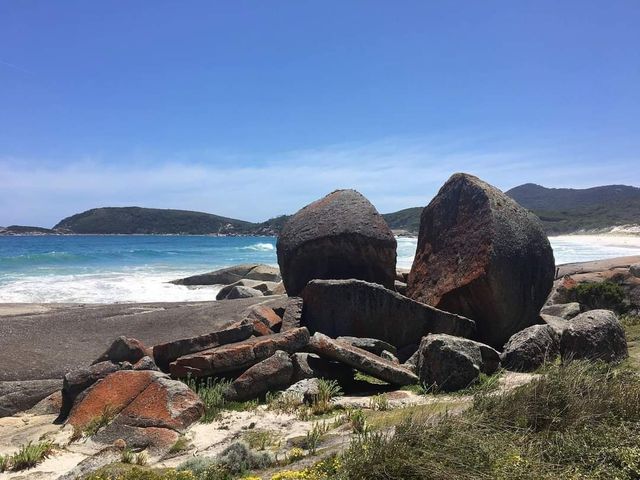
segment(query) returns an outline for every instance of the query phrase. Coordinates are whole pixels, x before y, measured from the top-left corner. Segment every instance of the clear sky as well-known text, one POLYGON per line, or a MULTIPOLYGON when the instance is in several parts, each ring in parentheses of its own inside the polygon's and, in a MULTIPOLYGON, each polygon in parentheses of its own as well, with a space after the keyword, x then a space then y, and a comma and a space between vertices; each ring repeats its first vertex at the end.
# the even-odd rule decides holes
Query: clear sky
POLYGON ((549 186, 581 187, 615 183, 640 185, 640 0, 328 1, 64 1, 0 0, 0 226, 16 223, 50 226, 65 216, 93 207, 132 205, 199 210, 255 221, 295 210, 336 188, 358 188, 383 212, 426 204, 449 175, 459 170, 474 173, 504 190, 529 181, 549 186))

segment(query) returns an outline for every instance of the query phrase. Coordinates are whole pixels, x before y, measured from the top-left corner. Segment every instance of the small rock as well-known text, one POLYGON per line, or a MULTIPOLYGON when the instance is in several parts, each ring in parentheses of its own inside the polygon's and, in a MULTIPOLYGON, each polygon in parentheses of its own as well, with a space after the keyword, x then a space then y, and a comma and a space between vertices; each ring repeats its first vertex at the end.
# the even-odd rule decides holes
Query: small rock
POLYGON ((559 355, 560 336, 552 326, 548 325, 533 325, 513 335, 506 344, 501 355, 501 362, 504 367, 510 370, 528 372, 532 371, 538 368, 548 361, 552 361, 559 355))
POLYGON ((227 300, 246 298, 258 297, 263 296, 263 292, 249 287, 239 286, 234 286, 227 295, 224 299, 227 300))
POLYGON ((106 361, 110 361, 114 363, 126 362, 135 363, 145 356, 150 354, 150 350, 146 347, 137 339, 121 336, 114 340, 109 348, 97 359, 91 365, 106 361))
POLYGON ((541 313, 547 315, 563 318, 568 320, 580 314, 581 310, 580 304, 576 302, 570 302, 572 303, 548 305, 542 308, 541 313))
POLYGON ((435 386, 444 391, 454 391, 466 388, 475 382, 481 373, 492 374, 499 368, 500 360, 498 352, 486 345, 470 340, 443 334, 431 334, 423 338, 419 350, 419 356, 417 369, 421 384, 428 386, 435 386))
POLYGON ((540 314, 540 318, 543 323, 552 327, 560 336, 569 323, 569 321, 563 318, 544 314, 540 314))
POLYGON ((152 358, 149 356, 145 356, 135 364, 133 366, 133 370, 144 370, 159 371, 159 369, 152 358))
POLYGON ((630 274, 636 277, 640 278, 640 263, 636 264, 630 265, 629 270, 630 274))
MULTIPOLYGON (((216 296, 216 300, 222 300, 226 299, 233 288, 237 286, 241 286, 245 287, 254 288, 257 286, 262 284, 262 282, 255 280, 243 279, 238 281, 231 284, 225 286, 220 289, 216 296)), ((264 291, 259 289, 257 290, 264 291)))
POLYGON ((568 322, 568 326, 563 331, 560 342, 560 350, 563 361, 577 359, 603 360, 609 362, 616 362, 622 360, 628 356, 627 344, 624 331, 615 313, 608 310, 591 310, 575 317, 568 322))
POLYGON ((293 365, 288 353, 281 351, 276 351, 272 356, 252 366, 241 375, 230 385, 229 390, 225 393, 225 397, 230 400, 237 401, 244 401, 255 398, 261 397, 270 391, 281 390, 291 385, 293 373, 293 365))
POLYGON ((274 309, 262 304, 254 305, 248 308, 243 315, 245 319, 252 322, 256 320, 262 323, 270 329, 274 331, 279 331, 282 323, 282 318, 275 313, 274 309))
POLYGON ((312 404, 319 394, 319 379, 315 378, 306 378, 308 379, 303 379, 295 383, 286 389, 285 393, 299 396, 302 401, 307 404, 312 404))
POLYGON ((400 364, 400 362, 396 356, 392 353, 386 350, 383 350, 380 355, 380 357, 391 362, 396 364, 400 364))

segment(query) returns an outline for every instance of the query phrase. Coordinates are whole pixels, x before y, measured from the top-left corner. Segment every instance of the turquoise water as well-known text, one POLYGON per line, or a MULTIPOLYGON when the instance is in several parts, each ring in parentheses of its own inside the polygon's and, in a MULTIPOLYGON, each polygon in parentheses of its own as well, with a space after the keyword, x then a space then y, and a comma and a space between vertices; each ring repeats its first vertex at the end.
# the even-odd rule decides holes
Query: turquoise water
MULTIPOLYGON (((219 287, 187 288, 166 283, 170 280, 241 263, 263 263, 277 265, 274 237, 150 236, 48 236, 0 237, 0 302, 72 302, 95 303, 167 301, 193 301, 214 299, 219 287)), ((557 263, 580 261, 619 256, 640 254, 640 237, 608 237, 566 236, 551 238, 557 263)), ((398 238, 398 267, 410 268, 417 241, 411 238, 398 238)))

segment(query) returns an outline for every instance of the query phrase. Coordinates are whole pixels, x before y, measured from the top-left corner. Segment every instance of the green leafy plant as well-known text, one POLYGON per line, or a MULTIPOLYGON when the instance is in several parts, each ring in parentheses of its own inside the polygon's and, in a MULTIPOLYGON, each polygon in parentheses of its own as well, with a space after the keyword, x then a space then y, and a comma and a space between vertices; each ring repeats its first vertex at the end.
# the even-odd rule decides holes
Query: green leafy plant
POLYGON ((218 418, 225 405, 225 399, 224 394, 231 382, 227 380, 210 378, 198 380, 189 375, 182 381, 198 395, 203 402, 205 407, 205 413, 201 420, 204 423, 210 423, 218 418))
POLYGON ((243 434, 243 439, 251 449, 255 449, 260 451, 264 450, 278 440, 278 435, 275 431, 267 430, 256 429, 248 431, 243 434))
POLYGON ((321 379, 318 382, 318 393, 314 396, 311 408, 312 412, 316 415, 325 413, 331 410, 331 400, 336 397, 342 395, 342 391, 337 381, 321 379))
POLYGON ((326 422, 318 423, 313 423, 312 427, 306 434, 304 442, 304 447, 308 450, 311 455, 315 455, 318 447, 322 440, 324 436, 328 431, 330 427, 326 422))
POLYGON ((135 456, 134 452, 130 449, 126 448, 122 451, 121 456, 121 462, 125 464, 130 464, 134 462, 135 456))
POLYGON ((170 446, 169 453, 172 454, 179 453, 188 450, 190 445, 189 441, 186 437, 181 435, 171 447, 170 446))
POLYGON ((139 452, 135 457, 135 463, 140 466, 145 466, 148 462, 148 456, 146 452, 139 452))
POLYGON ((386 411, 390 409, 390 405, 387 398, 385 394, 374 395, 374 396, 370 398, 370 409, 380 411, 386 411))
POLYGON ((581 283, 571 289, 570 293, 578 303, 585 305, 590 309, 610 309, 623 314, 628 308, 625 302, 625 293, 623 289, 620 285, 609 281, 594 283, 581 283))
POLYGON ((10 465, 10 457, 8 456, 4 456, 0 455, 0 473, 4 472, 9 469, 10 465))
POLYGON ((10 460, 11 468, 17 471, 32 468, 50 456, 53 451, 53 443, 49 441, 45 441, 37 443, 29 442, 28 444, 22 445, 16 453, 12 455, 10 460))
POLYGON ((362 434, 366 432, 366 417, 362 409, 358 408, 356 409, 352 409, 347 411, 347 417, 349 422, 351 426, 352 431, 357 434, 362 434))

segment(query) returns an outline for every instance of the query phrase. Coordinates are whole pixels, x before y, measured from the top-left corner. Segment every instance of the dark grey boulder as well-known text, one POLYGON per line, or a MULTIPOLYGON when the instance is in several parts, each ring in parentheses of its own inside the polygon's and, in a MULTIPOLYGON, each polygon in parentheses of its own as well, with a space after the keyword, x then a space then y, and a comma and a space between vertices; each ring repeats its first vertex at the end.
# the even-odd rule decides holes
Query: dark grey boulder
POLYGON ((535 370, 541 366, 546 362, 555 360, 559 354, 560 346, 560 336, 556 330, 550 325, 533 325, 513 335, 504 347, 501 357, 501 362, 503 367, 510 370, 527 372, 535 370))
POLYGON ((542 308, 541 313, 542 314, 563 318, 567 320, 573 318, 581 313, 581 308, 579 303, 575 302, 570 303, 549 305, 542 308))
POLYGON ((336 340, 348 343, 352 345, 375 354, 380 356, 383 351, 388 351, 394 354, 397 353, 397 348, 387 342, 378 339, 347 336, 339 336, 336 340))
POLYGON ((333 337, 345 336, 374 338, 382 340, 397 347, 419 343, 422 337, 430 333, 444 333, 468 337, 474 334, 474 322, 461 316, 442 311, 430 306, 416 302, 380 285, 358 280, 313 280, 307 285, 302 294, 303 300, 303 315, 302 322, 312 333, 317 331, 333 337))
POLYGON ((58 379, 47 379, 43 380, 7 381, 0 382, 0 418, 10 416, 29 409, 48 396, 62 388, 62 380, 58 379))
POLYGON ((315 279, 338 279, 355 278, 377 283, 390 288, 394 287, 396 255, 396 240, 384 219, 367 199, 355 190, 338 190, 298 211, 285 225, 278 239, 277 246, 278 261, 287 293, 292 296, 298 296, 308 282, 315 279))
MULTIPOLYGON (((234 287, 239 286, 254 288, 264 282, 253 280, 243 279, 238 281, 231 284, 227 285, 220 289, 216 296, 216 300, 222 300, 226 299, 229 294, 234 287)), ((262 291, 264 294, 264 291, 256 288, 256 289, 262 291)))
POLYGON ((562 333, 560 344, 560 350, 563 361, 578 359, 601 360, 608 362, 616 362, 627 358, 628 354, 627 344, 624 331, 615 313, 608 310, 591 310, 575 317, 569 321, 567 326, 562 333))
POLYGON ((135 338, 129 338, 125 336, 121 336, 116 338, 106 351, 91 364, 95 364, 107 361, 116 363, 127 362, 134 364, 144 357, 150 354, 151 350, 135 338))
POLYGON ((391 352, 387 350, 383 350, 380 354, 380 357, 384 359, 396 364, 400 364, 400 362, 398 358, 391 352))
POLYGON ((471 175, 459 173, 449 179, 422 213, 416 254, 408 280, 407 295, 415 300, 476 320, 478 339, 499 349, 515 332, 537 323, 539 313, 551 290, 555 272, 553 252, 539 220, 499 190, 471 175))
POLYGON ((640 278, 640 263, 636 263, 638 264, 634 264, 630 265, 629 270, 630 274, 634 276, 635 277, 640 278))
POLYGON ((160 370, 154 361, 150 356, 145 356, 137 362, 132 366, 133 370, 145 370, 158 371, 160 370))
POLYGON ((281 390, 286 388, 291 385, 294 371, 292 362, 288 353, 281 351, 276 351, 272 356, 254 365, 247 370, 234 381, 233 381, 225 395, 226 399, 237 401, 243 401, 260 397, 271 391, 281 390))
POLYGON ((334 340, 318 332, 311 337, 307 346, 308 350, 324 358, 340 362, 379 379, 394 385, 411 385, 417 383, 418 379, 415 374, 403 367, 363 350, 346 343, 334 340))
POLYGON ((325 359, 315 354, 303 352, 291 354, 291 358, 294 368, 293 381, 296 382, 300 380, 314 378, 320 378, 330 380, 337 380, 341 383, 353 380, 353 369, 342 363, 325 359))
POLYGON ((285 306, 283 316, 281 331, 285 331, 300 327, 301 325, 303 306, 303 302, 302 298, 298 297, 290 297, 285 306))
POLYGON ((260 291, 253 288, 242 286, 234 286, 229 292, 224 299, 229 300, 245 298, 259 297, 263 296, 263 292, 260 291))
POLYGON ((432 334, 423 338, 419 348, 419 353, 417 370, 421 383, 429 387, 433 386, 444 391, 454 391, 466 388, 474 383, 481 373, 492 374, 499 368, 500 362, 499 353, 488 345, 462 338, 444 334, 432 334))
POLYGON ((285 394, 298 396, 301 401, 307 404, 312 404, 318 396, 320 392, 320 380, 317 378, 308 378, 296 382, 285 390, 285 394))
POLYGON ((261 264, 242 264, 210 272, 172 281, 170 283, 189 286, 200 285, 228 285, 243 279, 279 282, 280 278, 279 272, 277 268, 261 264))

